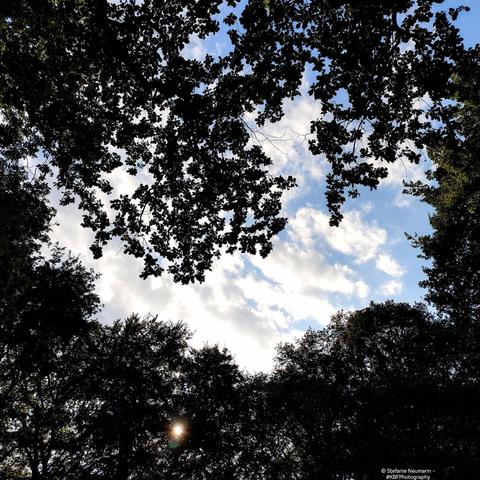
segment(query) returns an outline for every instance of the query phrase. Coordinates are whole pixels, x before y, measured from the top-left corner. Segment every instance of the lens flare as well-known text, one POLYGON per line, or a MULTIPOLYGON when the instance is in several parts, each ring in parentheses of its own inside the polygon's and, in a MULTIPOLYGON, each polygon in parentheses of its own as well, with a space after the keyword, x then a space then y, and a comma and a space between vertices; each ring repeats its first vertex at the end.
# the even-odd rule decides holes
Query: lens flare
POLYGON ((171 432, 172 432, 172 436, 177 439, 183 436, 185 431, 183 424, 177 423, 173 425, 171 432))

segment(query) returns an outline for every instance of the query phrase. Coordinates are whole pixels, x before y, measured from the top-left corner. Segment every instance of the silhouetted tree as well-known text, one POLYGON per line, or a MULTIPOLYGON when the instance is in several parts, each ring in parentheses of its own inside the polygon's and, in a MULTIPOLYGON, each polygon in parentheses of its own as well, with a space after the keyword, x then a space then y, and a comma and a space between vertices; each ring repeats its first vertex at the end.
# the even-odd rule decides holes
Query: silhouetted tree
POLYGON ((66 452, 75 451, 76 433, 72 421, 72 413, 78 381, 77 372, 80 368, 78 355, 82 341, 81 337, 88 330, 91 319, 98 310, 98 298, 94 291, 94 274, 86 269, 74 258, 65 254, 60 248, 48 246, 48 230, 53 211, 46 204, 45 196, 48 190, 43 183, 29 180, 23 169, 3 163, 0 169, 0 212, 2 223, 0 235, 0 263, 2 280, 0 284, 0 477, 9 479, 32 478, 61 478, 69 469, 66 452))
POLYGON ((82 398, 79 394, 82 387, 85 360, 84 353, 83 337, 77 333, 67 341, 54 336, 47 341, 42 334, 38 334, 35 339, 36 351, 32 351, 27 359, 18 354, 13 347, 0 361, 1 385, 3 405, 0 411, 0 477, 11 480, 74 478, 82 459, 82 432, 77 428, 76 415, 82 398))
POLYGON ((213 1, 4 0, 0 6, 0 274, 0 477, 8 479, 202 479, 376 479, 383 467, 434 468, 438 479, 461 479, 480 474, 480 422, 479 235, 478 48, 465 51, 453 22, 463 8, 433 14, 435 0, 355 1, 213 1), (244 115, 254 113, 257 126, 282 118, 284 99, 297 96, 306 68, 315 72, 309 94, 321 103, 324 117, 311 120, 310 151, 325 155, 332 168, 327 178, 327 199, 332 224, 338 224, 346 195, 356 197, 360 186, 375 188, 386 173, 385 165, 403 157, 418 163, 421 149, 428 146, 435 168, 430 174, 433 185, 412 184, 409 189, 433 207, 432 234, 415 239, 425 258, 433 262, 426 270, 427 297, 439 315, 420 305, 385 303, 334 316, 330 325, 319 331, 309 331, 297 342, 280 345, 273 374, 250 376, 240 371, 229 352, 216 347, 190 348, 187 326, 134 316, 107 326, 94 321, 100 302, 94 291, 95 275, 73 257, 48 244, 48 229, 53 213, 46 201, 49 174, 63 192, 63 204, 79 199, 85 226, 95 230, 94 255, 114 236, 122 240, 125 252, 144 259, 144 276, 161 274, 166 268, 180 283, 201 280, 221 251, 269 254, 272 237, 286 225, 280 214, 282 193, 294 185, 294 179, 269 174, 270 160, 259 145, 249 146, 251 128, 244 115), (223 29, 232 43, 219 58, 188 59, 183 52, 193 34, 202 39, 223 29), (140 181, 134 194, 115 196, 109 174, 121 167, 140 181), (109 206, 102 203, 102 194, 113 195, 109 206))
POLYGON ((47 233, 53 212, 47 205, 45 199, 48 190, 42 183, 29 181, 26 172, 20 168, 0 163, 0 217, 2 221, 2 227, 0 231, 0 270, 2 277, 0 284, 0 313, 2 320, 0 327, 2 331, 12 326, 11 323, 16 316, 17 312, 25 298, 23 292, 28 289, 31 281, 35 260, 43 243, 48 239, 47 233))
POLYGON ((277 478, 286 479, 342 478, 341 474, 349 471, 345 463, 348 453, 345 449, 345 438, 349 430, 348 420, 354 413, 353 396, 348 384, 350 366, 331 351, 334 340, 332 327, 318 331, 308 331, 297 343, 279 345, 274 374, 274 387, 271 408, 278 414, 276 438, 281 438, 284 446, 281 457, 277 461, 282 467, 276 471, 277 478))
POLYGON ((80 353, 84 334, 90 327, 90 318, 98 309, 98 298, 93 292, 93 274, 81 266, 75 258, 63 257, 62 252, 55 250, 51 259, 36 259, 28 273, 16 278, 21 281, 12 297, 13 309, 7 304, 5 310, 9 314, 1 317, 0 358, 0 426, 0 472, 8 478, 24 478, 20 477, 10 477, 8 472, 17 465, 30 469, 32 479, 60 478, 70 467, 65 455, 76 451, 77 433, 72 422, 81 365, 80 353))
POLYGON ((241 466, 239 459, 246 439, 242 430, 243 413, 245 404, 241 395, 241 388, 244 378, 232 357, 225 349, 221 350, 217 347, 206 346, 198 350, 192 349, 185 364, 181 402, 181 415, 187 432, 184 441, 180 441, 178 446, 172 449, 173 461, 164 473, 165 477, 176 479, 190 478, 193 480, 223 478, 239 478, 239 470, 241 466))
POLYGON ((479 472, 478 453, 480 444, 474 434, 478 427, 476 412, 479 392, 477 379, 459 382, 455 372, 456 353, 452 349, 452 332, 448 323, 437 320, 423 307, 388 302, 384 304, 371 304, 369 308, 348 314, 338 313, 327 328, 318 332, 310 331, 296 343, 281 345, 274 376, 280 388, 276 401, 283 423, 278 432, 289 440, 290 449, 284 454, 294 466, 295 473, 277 477, 309 479, 319 478, 346 479, 380 478, 381 468, 403 467, 435 469, 436 478, 461 478, 479 472))
POLYGON ((358 185, 373 188, 387 175, 386 165, 402 157, 418 163, 422 146, 433 144, 435 137, 452 136, 448 127, 452 109, 444 101, 452 96, 452 74, 468 65, 471 52, 465 52, 458 31, 451 22, 463 8, 433 13, 438 0, 349 1, 221 1, 205 2, 189 1, 27 0, 4 0, 0 7, 0 114, 0 156, 3 162, 15 163, 37 156, 40 176, 55 173, 56 186, 62 189, 64 204, 78 199, 84 214, 83 225, 95 231, 94 255, 99 257, 105 244, 115 236, 122 240, 125 253, 144 258, 143 276, 160 275, 166 268, 177 282, 201 280, 221 251, 269 254, 272 237, 286 225, 280 214, 281 193, 295 185, 293 178, 274 177, 267 171, 271 162, 259 145, 249 146, 251 126, 246 123, 244 114, 257 111, 256 124, 281 119, 284 99, 297 97, 305 70, 312 70, 315 78, 308 93, 322 104, 323 117, 312 120, 310 150, 315 154, 324 154, 332 167, 327 179, 327 201, 335 225, 341 218, 340 208, 346 196, 358 196, 358 185), (203 39, 222 30, 232 43, 219 58, 208 54, 203 59, 189 59, 183 52, 192 35, 203 39), (114 195, 110 174, 121 167, 140 182, 134 193, 114 195), (110 205, 104 205, 100 192, 111 196, 110 205), (108 206, 114 210, 114 216, 107 215, 108 206), (428 106, 421 100, 428 97, 432 104, 428 106))
POLYGON ((113 325, 99 328, 90 343, 90 358, 84 381, 85 407, 79 413, 80 427, 84 437, 83 468, 80 477, 104 479, 115 478, 121 480, 132 478, 149 478, 156 469, 166 461, 165 456, 168 449, 169 426, 178 409, 178 398, 186 347, 189 335, 184 325, 159 322, 153 317, 143 321, 136 316, 131 316, 123 322, 116 321, 113 325))
POLYGON ((289 446, 288 439, 279 434, 284 425, 285 417, 281 415, 275 400, 277 389, 274 380, 267 374, 247 375, 242 385, 242 400, 243 404, 242 417, 240 424, 240 431, 242 446, 238 460, 237 478, 246 479, 254 478, 261 480, 271 480, 281 478, 280 472, 284 473, 288 470, 291 479, 295 478, 295 472, 285 455, 285 451, 289 446))
POLYGON ((456 116, 457 130, 460 138, 457 143, 443 142, 429 152, 434 164, 434 169, 429 172, 429 184, 423 184, 419 182, 410 186, 410 191, 419 196, 435 210, 429 219, 433 229, 432 234, 416 237, 416 245, 421 248, 423 258, 431 261, 431 265, 424 269, 427 277, 421 284, 427 288, 427 298, 442 312, 454 317, 459 321, 478 320, 480 312, 480 225, 479 219, 480 209, 480 174, 478 163, 480 152, 480 96, 479 89, 480 57, 477 57, 477 63, 461 76, 456 76, 456 89, 453 100, 459 103, 456 116))
POLYGON ((435 210, 430 217, 432 234, 414 237, 414 244, 421 249, 421 257, 430 262, 424 269, 427 278, 420 284, 427 289, 426 299, 442 314, 449 327, 450 370, 452 377, 452 390, 450 397, 456 414, 449 425, 451 444, 456 446, 459 469, 462 464, 465 477, 474 467, 478 473, 479 444, 477 440, 480 427, 478 423, 478 404, 480 397, 478 386, 480 371, 480 263, 479 259, 480 253, 480 176, 478 165, 480 150, 480 135, 479 58, 477 54, 476 63, 470 65, 470 69, 455 78, 456 90, 452 100, 457 103, 456 121, 459 140, 454 142, 442 141, 429 152, 435 165, 428 175, 429 182, 409 185, 408 191, 419 196, 435 210))

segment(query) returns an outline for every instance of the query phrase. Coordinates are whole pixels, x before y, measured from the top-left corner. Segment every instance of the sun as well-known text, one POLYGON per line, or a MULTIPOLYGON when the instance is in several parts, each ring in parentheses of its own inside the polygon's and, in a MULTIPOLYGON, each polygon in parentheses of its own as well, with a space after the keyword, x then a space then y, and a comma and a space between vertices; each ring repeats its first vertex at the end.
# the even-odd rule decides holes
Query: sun
POLYGON ((179 423, 177 423, 172 426, 172 431, 171 429, 172 435, 173 437, 178 439, 179 438, 183 436, 185 432, 185 429, 183 425, 179 423))

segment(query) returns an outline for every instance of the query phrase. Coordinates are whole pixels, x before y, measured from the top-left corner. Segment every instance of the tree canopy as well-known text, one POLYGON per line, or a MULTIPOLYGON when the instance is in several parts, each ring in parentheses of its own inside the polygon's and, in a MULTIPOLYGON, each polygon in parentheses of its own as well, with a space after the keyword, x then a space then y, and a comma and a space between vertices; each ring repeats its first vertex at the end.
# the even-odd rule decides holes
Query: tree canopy
MULTIPOLYGON (((275 378, 278 389, 274 405, 280 410, 279 430, 291 447, 284 452, 285 465, 294 464, 293 470, 301 479, 328 478, 336 479, 353 478, 379 478, 380 472, 389 465, 435 470, 435 479, 461 478, 479 473, 478 454, 480 445, 474 433, 478 427, 474 410, 480 392, 472 374, 469 381, 455 365, 463 357, 467 363, 475 362, 476 350, 471 348, 460 353, 456 346, 462 344, 461 335, 446 322, 434 317, 424 306, 387 302, 350 313, 338 313, 327 328, 319 331, 309 331, 299 341, 279 346, 275 378)), ((279 478, 292 478, 290 466, 279 478)))
POLYGON ((479 68, 476 50, 464 51, 451 21, 462 9, 433 13, 434 0, 377 2, 332 0, 314 1, 187 2, 62 0, 5 1, 0 4, 0 63, 3 81, 0 85, 0 474, 1 480, 144 480, 162 478, 178 480, 292 480, 361 480, 378 478, 388 466, 430 470, 437 480, 461 480, 480 476, 480 443, 479 212, 479 68), (96 253, 111 237, 120 236, 127 252, 145 258, 145 275, 162 273, 164 257, 177 281, 199 280, 221 249, 268 253, 272 237, 285 224, 280 215, 281 191, 293 186, 293 180, 269 175, 269 160, 259 147, 250 147, 244 113, 256 111, 258 124, 281 118, 283 99, 297 95, 302 75, 310 65, 318 75, 309 92, 323 104, 325 116, 312 122, 312 152, 325 154, 332 165, 327 199, 336 223, 345 190, 355 197, 357 185, 375 186, 385 172, 376 161, 393 162, 402 154, 417 162, 419 149, 427 146, 435 168, 429 173, 430 184, 411 184, 408 189, 433 207, 431 234, 414 238, 424 258, 430 261, 423 284, 430 304, 372 303, 361 310, 337 313, 325 327, 278 346, 273 372, 252 375, 241 370, 228 350, 211 345, 192 348, 187 325, 133 314, 105 325, 98 321, 99 299, 95 292, 96 274, 48 238, 53 212, 47 201, 50 173, 68 203, 78 197, 87 225, 96 231, 96 253), (218 58, 191 60, 181 54, 191 35, 205 36, 220 29, 223 21, 233 48, 218 58), (107 174, 123 166, 133 175, 150 174, 154 180, 140 185, 135 194, 111 199, 116 216, 109 219, 103 195, 113 193, 107 174), (428 95, 432 104, 427 111, 414 103, 428 95))
POLYGON ((427 298, 441 311, 457 318, 479 319, 480 309, 480 297, 479 284, 480 266, 478 253, 480 252, 479 235, 480 192, 478 159, 480 148, 479 124, 480 114, 479 79, 480 67, 479 57, 469 70, 456 77, 456 88, 454 99, 460 103, 454 119, 457 124, 458 142, 441 142, 429 151, 434 167, 429 173, 428 183, 419 182, 409 186, 409 191, 417 195, 435 210, 430 218, 433 233, 415 238, 415 243, 421 250, 423 258, 433 262, 425 270, 427 277, 422 285, 427 288, 427 298))
POLYGON ((0 69, 2 77, 0 89, 0 153, 2 162, 15 165, 36 158, 41 179, 52 173, 66 203, 77 201, 84 213, 83 225, 95 231, 94 255, 98 257, 109 239, 120 238, 125 252, 144 259, 143 276, 159 275, 166 269, 176 281, 186 283, 201 279, 221 252, 270 253, 273 238, 287 223, 281 212, 281 194, 296 184, 291 176, 272 176, 268 169, 272 162, 259 145, 250 144, 250 127, 244 114, 255 113, 258 126, 282 118, 284 100, 298 95, 304 73, 310 72, 313 79, 308 93, 322 105, 322 118, 312 119, 310 149, 314 155, 324 155, 332 167, 327 177, 327 203, 335 226, 341 219, 341 206, 347 196, 357 197, 360 185, 374 189, 387 174, 386 165, 402 158, 419 163, 422 149, 451 134, 451 107, 444 101, 452 96, 452 74, 468 67, 474 51, 466 51, 453 21, 464 7, 445 12, 437 9, 438 0, 352 1, 227 1, 223 2, 104 0, 5 0, 0 7, 0 69), (221 54, 191 60, 183 53, 191 37, 203 38, 222 33, 231 43, 221 54), (119 168, 136 177, 138 186, 131 194, 115 194, 110 174, 119 168))

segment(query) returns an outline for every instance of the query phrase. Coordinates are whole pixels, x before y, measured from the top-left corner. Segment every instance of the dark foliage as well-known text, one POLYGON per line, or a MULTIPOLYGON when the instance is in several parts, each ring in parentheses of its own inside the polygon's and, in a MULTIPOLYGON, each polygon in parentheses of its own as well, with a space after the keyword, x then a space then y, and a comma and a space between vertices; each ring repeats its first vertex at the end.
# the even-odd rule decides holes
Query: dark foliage
POLYGON ((52 212, 47 206, 44 200, 46 190, 41 184, 28 182, 25 174, 21 170, 4 165, 0 166, 0 217, 3 225, 0 231, 0 270, 2 277, 0 285, 0 311, 3 319, 13 316, 21 294, 20 289, 28 288, 35 257, 39 254, 41 243, 47 240, 47 233, 52 212))
POLYGON ((257 479, 261 480, 378 479, 385 467, 432 468, 437 480, 476 478, 480 475, 480 378, 479 281, 478 70, 475 50, 465 53, 446 13, 432 14, 433 0, 383 2, 322 0, 309 2, 250 1, 236 18, 233 13, 224 18, 233 47, 222 59, 187 60, 180 53, 192 33, 202 37, 221 28, 215 16, 223 2, 154 2, 73 0, 5 1, 0 4, 0 115, 0 480, 143 480, 165 478, 180 480, 257 479), (319 73, 310 93, 322 102, 326 116, 312 123, 312 152, 325 154, 332 165, 327 199, 336 223, 345 191, 355 197, 357 185, 375 186, 386 172, 371 159, 393 162, 400 154, 418 162, 417 148, 428 145, 436 168, 430 175, 433 184, 409 186, 434 208, 432 234, 415 239, 426 259, 433 260, 424 283, 435 312, 420 304, 373 303, 363 310, 335 315, 327 327, 280 346, 273 373, 249 376, 240 370, 229 353, 214 346, 190 348, 186 325, 133 316, 106 326, 94 320, 100 304, 94 290, 95 275, 69 254, 47 242, 52 212, 46 202, 48 173, 54 172, 67 204, 77 195, 85 212, 85 225, 97 231, 95 253, 113 236, 122 238, 127 252, 145 258, 145 275, 162 273, 157 254, 167 260, 176 281, 199 280, 221 249, 269 253, 271 237, 285 225, 279 214, 281 192, 293 185, 292 179, 272 178, 266 170, 270 162, 258 147, 248 149, 248 129, 242 114, 258 109, 257 124, 282 117, 282 99, 295 96, 307 64, 319 73), (112 193, 106 175, 122 165, 133 175, 149 172, 154 182, 140 186, 135 194, 111 199, 118 216, 109 219, 95 192, 112 193), (415 100, 429 94, 433 105, 427 112, 415 107, 415 100), (22 167, 30 156, 39 155, 35 174, 22 167))
POLYGON ((141 320, 135 316, 107 327, 94 323, 66 341, 57 337, 42 342, 44 356, 35 351, 28 366, 18 361, 18 352, 12 349, 0 361, 2 391, 9 394, 0 411, 1 441, 0 473, 7 479, 144 479, 149 478, 198 479, 234 478, 243 479, 379 479, 382 467, 435 468, 437 479, 461 479, 479 472, 478 373, 468 375, 457 366, 469 351, 459 355, 457 330, 437 319, 423 307, 386 302, 349 314, 339 313, 325 330, 308 332, 296 342, 279 346, 276 368, 272 375, 247 376, 241 373, 228 353, 212 346, 197 350, 187 348, 188 332, 182 324, 163 323, 154 318, 141 320), (184 432, 175 437, 173 426, 182 424, 184 432))
POLYGON ((366 309, 349 314, 337 313, 329 327, 319 332, 310 331, 296 343, 280 346, 275 377, 278 386, 274 405, 279 413, 279 431, 285 438, 284 464, 290 467, 276 478, 295 478, 368 479, 381 478, 381 468, 435 469, 435 479, 459 479, 480 473, 478 429, 478 375, 467 378, 457 366, 460 358, 472 363, 476 357, 475 351, 459 353, 456 347, 462 342, 448 322, 438 321, 423 307, 388 302, 384 304, 372 304, 366 309))
POLYGON ((373 188, 387 175, 386 165, 403 157, 419 163, 420 149, 450 135, 451 108, 443 101, 452 95, 452 74, 467 67, 472 52, 465 52, 458 32, 452 22, 463 8, 433 13, 438 0, 354 1, 251 1, 241 4, 235 0, 206 2, 189 1, 25 0, 4 0, 0 7, 0 116, 0 155, 3 162, 16 163, 30 156, 39 156, 41 174, 54 173, 65 204, 77 199, 84 214, 83 224, 95 232, 94 254, 100 257, 104 244, 116 236, 122 240, 125 253, 144 258, 143 276, 160 275, 166 268, 177 282, 201 280, 221 251, 269 254, 272 238, 287 222, 280 214, 282 192, 294 186, 293 178, 272 177, 267 170, 271 162, 258 145, 249 146, 250 130, 244 119, 245 113, 257 111, 257 125, 282 118, 283 99, 297 97, 305 69, 313 70, 315 78, 308 93, 322 104, 323 117, 311 120, 311 153, 325 155, 332 167, 327 179, 327 203, 332 213, 331 224, 338 224, 345 196, 358 196, 358 185, 373 188), (193 34, 203 39, 220 31, 230 39, 232 49, 219 58, 188 59, 182 52, 193 34), (132 194, 115 195, 109 174, 119 169, 137 177, 138 186, 132 194), (104 204, 98 192, 109 195, 109 205, 104 204), (428 96, 432 104, 421 103, 428 96))
POLYGON ((479 78, 480 67, 479 58, 469 71, 456 78, 455 100, 461 102, 456 117, 459 141, 454 144, 443 142, 430 152, 435 168, 429 174, 430 185, 420 184, 410 185, 410 191, 419 196, 435 210, 429 219, 434 233, 415 238, 415 243, 421 250, 423 258, 431 261, 431 266, 425 268, 426 278, 422 285, 427 288, 427 298, 442 312, 454 317, 459 321, 478 320, 480 313, 480 178, 479 162, 480 154, 480 107, 479 78))
POLYGON ((91 325, 91 319, 98 310, 98 298, 93 290, 95 276, 72 257, 54 246, 46 258, 40 248, 47 250, 48 230, 52 213, 45 203, 46 188, 41 184, 27 180, 22 170, 4 167, 0 175, 0 209, 2 224, 0 240, 1 279, 0 287, 0 478, 47 478, 40 472, 55 472, 56 478, 61 478, 65 471, 69 453, 76 448, 76 435, 71 429, 71 419, 78 380, 78 348, 91 325))

